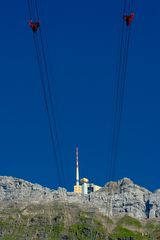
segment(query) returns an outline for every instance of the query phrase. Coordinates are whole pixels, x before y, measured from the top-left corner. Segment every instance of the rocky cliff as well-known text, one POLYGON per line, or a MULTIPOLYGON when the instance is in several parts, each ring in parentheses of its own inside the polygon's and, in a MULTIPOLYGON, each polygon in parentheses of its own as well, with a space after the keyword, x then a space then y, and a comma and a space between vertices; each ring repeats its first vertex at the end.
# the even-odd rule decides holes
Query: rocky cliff
POLYGON ((35 204, 51 203, 55 201, 66 202, 70 204, 74 204, 78 206, 86 206, 84 207, 99 209, 97 210, 107 216, 113 217, 127 215, 140 219, 144 219, 148 218, 153 219, 160 219, 160 190, 154 191, 156 192, 151 192, 146 189, 135 184, 130 179, 126 178, 122 179, 117 182, 109 182, 102 188, 98 191, 89 195, 84 196, 69 192, 62 188, 60 188, 57 190, 50 190, 49 188, 45 188, 37 184, 33 184, 23 180, 11 177, 0 177, 0 207, 1 209, 7 206, 14 205, 22 206, 23 207, 29 205, 30 203, 35 204))
POLYGON ((89 195, 84 196, 69 192, 62 188, 55 190, 45 188, 37 184, 33 184, 23 180, 11 177, 0 177, 0 239, 5 240, 30 240, 34 239, 51 240, 67 240, 71 239, 78 240, 87 240, 91 239, 98 240, 139 240, 160 239, 160 191, 158 190, 153 193, 135 184, 130 179, 125 178, 117 182, 110 182, 98 191, 89 195))
POLYGON ((137 185, 133 183, 134 182, 127 178, 125 178, 117 182, 110 182, 106 184, 104 188, 103 188, 98 192, 92 194, 90 199, 93 204, 98 206, 99 210, 102 211, 109 216, 114 216, 126 214, 126 213, 131 216, 137 218, 159 218, 160 216, 160 190, 158 190, 153 193, 144 188, 137 185))

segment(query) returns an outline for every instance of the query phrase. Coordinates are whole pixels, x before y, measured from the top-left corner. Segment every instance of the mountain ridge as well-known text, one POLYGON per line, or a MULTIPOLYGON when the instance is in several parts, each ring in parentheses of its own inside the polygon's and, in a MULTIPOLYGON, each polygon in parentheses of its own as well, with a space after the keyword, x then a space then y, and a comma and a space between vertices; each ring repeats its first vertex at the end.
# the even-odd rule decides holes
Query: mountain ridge
POLYGON ((0 208, 2 209, 10 205, 27 206, 32 203, 33 204, 39 204, 50 203, 58 201, 63 202, 68 202, 68 204, 74 204, 78 206, 83 206, 96 209, 100 212, 109 217, 123 216, 126 214, 132 217, 140 219, 160 219, 160 188, 152 192, 136 184, 129 178, 124 178, 116 182, 108 182, 98 191, 85 196, 71 192, 67 192, 66 188, 58 188, 57 190, 53 190, 42 186, 38 184, 34 184, 19 178, 3 176, 0 176, 0 208))

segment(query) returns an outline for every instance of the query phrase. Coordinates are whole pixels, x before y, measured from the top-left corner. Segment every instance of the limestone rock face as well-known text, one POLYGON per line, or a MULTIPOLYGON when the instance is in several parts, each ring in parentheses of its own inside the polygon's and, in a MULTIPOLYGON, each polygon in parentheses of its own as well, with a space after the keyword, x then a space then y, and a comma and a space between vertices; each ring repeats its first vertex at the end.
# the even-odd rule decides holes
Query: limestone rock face
POLYGON ((153 194, 151 194, 148 202, 149 203, 150 211, 149 217, 152 218, 160 218, 160 190, 155 191, 153 194))
POLYGON ((47 188, 45 188, 37 184, 33 184, 24 180, 11 177, 0 177, 0 202, 5 204, 10 203, 24 202, 23 203, 31 202, 35 203, 44 200, 50 201, 48 200, 53 200, 53 195, 51 190, 47 188))
POLYGON ((116 182, 109 182, 102 188, 98 191, 85 196, 73 193, 74 192, 67 192, 65 188, 60 188, 57 190, 52 190, 48 188, 45 188, 40 185, 31 183, 23 180, 11 177, 0 177, 0 208, 4 208, 11 205, 17 205, 23 207, 32 204, 50 203, 56 201, 67 203, 75 206, 79 206, 87 208, 91 208, 97 210, 102 213, 108 216, 119 216, 127 214, 133 217, 145 219, 146 218, 160 218, 160 190, 155 191, 153 193, 144 188, 134 184, 132 180, 125 178, 116 182))
POLYGON ((29 182, 17 178, 9 177, 3 176, 5 177, 0 177, 0 203, 1 208, 4 204, 4 206, 12 204, 25 205, 32 204, 30 203, 36 204, 34 203, 52 202, 52 201, 61 199, 63 201, 66 195, 67 198, 67 191, 64 189, 60 188, 56 191, 54 191, 48 188, 42 187, 41 185, 37 184, 33 184, 29 182))
POLYGON ((125 178, 117 182, 111 182, 105 185, 106 186, 99 191, 91 195, 91 201, 95 204, 97 204, 99 209, 104 211, 108 210, 107 214, 110 216, 117 216, 125 214, 127 214, 133 217, 140 218, 147 218, 149 214, 148 210, 146 206, 150 197, 151 193, 150 191, 135 184, 129 179, 125 178))

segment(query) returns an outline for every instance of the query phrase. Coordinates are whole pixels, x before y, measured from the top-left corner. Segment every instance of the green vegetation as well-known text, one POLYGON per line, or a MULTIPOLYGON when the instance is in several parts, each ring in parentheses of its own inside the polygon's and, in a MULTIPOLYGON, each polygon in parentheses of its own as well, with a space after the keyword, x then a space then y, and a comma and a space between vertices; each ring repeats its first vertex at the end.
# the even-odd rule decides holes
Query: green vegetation
POLYGON ((80 224, 73 224, 69 230, 69 238, 74 239, 72 238, 79 240, 83 240, 81 239, 85 240, 94 239, 101 240, 105 239, 106 234, 105 233, 103 227, 104 226, 98 225, 99 226, 94 226, 94 223, 93 225, 89 225, 82 223, 83 224, 78 223, 80 224))
POLYGON ((119 220, 118 225, 120 225, 133 226, 137 228, 141 228, 142 226, 142 225, 139 220, 136 219, 126 215, 124 217, 119 220))
POLYGON ((51 229, 51 233, 49 235, 48 239, 51 240, 59 240, 62 233, 63 233, 64 229, 64 225, 63 224, 59 224, 55 226, 51 229))
POLYGON ((79 220, 69 228, 69 239, 84 240, 96 239, 97 240, 102 240, 106 238, 106 234, 104 228, 102 224, 94 215, 89 212, 87 212, 81 211, 79 215, 79 220))
POLYGON ((147 237, 142 235, 140 232, 135 232, 134 230, 134 232, 121 226, 119 226, 115 228, 113 233, 112 233, 110 237, 113 239, 124 238, 132 237, 135 240, 145 240, 149 239, 147 237))
POLYGON ((125 216, 120 219, 111 219, 99 213, 93 211, 93 209, 90 211, 82 211, 79 209, 74 207, 70 209, 70 219, 73 221, 69 221, 69 213, 65 214, 63 206, 59 206, 47 205, 43 207, 39 205, 35 206, 37 207, 31 206, 22 210, 16 209, 6 209, 6 211, 0 212, 0 239, 5 240, 21 240, 25 239, 30 240, 63 240, 61 239, 70 240, 106 240, 108 235, 111 240, 124 239, 130 237, 134 240, 156 240, 160 239, 160 225, 156 220, 151 221, 147 220, 142 222, 129 216, 125 216))
POLYGON ((153 239, 160 240, 160 224, 157 222, 153 221, 148 223, 147 222, 146 227, 147 231, 149 231, 152 238, 150 239, 153 239))
POLYGON ((16 240, 18 238, 10 236, 8 235, 9 236, 5 235, 7 236, 3 237, 3 240, 16 240))

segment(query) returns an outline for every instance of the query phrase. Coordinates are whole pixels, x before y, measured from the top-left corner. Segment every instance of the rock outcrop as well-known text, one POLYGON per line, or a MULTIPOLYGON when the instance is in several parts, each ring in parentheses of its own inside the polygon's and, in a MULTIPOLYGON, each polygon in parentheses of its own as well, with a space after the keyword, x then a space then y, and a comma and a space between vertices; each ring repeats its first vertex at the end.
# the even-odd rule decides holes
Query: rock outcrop
POLYGON ((66 191, 65 189, 61 188, 57 190, 52 190, 48 188, 45 188, 37 184, 33 184, 23 180, 11 177, 0 177, 0 207, 1 209, 7 206, 16 205, 23 207, 28 205, 33 204, 51 203, 55 201, 63 202, 80 206, 88 208, 94 208, 105 215, 110 216, 122 216, 126 214, 132 217, 141 219, 151 218, 151 219, 155 218, 160 219, 160 189, 152 193, 146 189, 135 184, 130 179, 126 178, 122 179, 117 182, 109 182, 102 188, 98 191, 89 195, 84 196, 66 191))
POLYGON ((91 195, 91 201, 98 206, 99 209, 104 211, 104 213, 107 209, 107 214, 110 216, 117 216, 125 214, 127 214, 133 217, 138 218, 149 218, 150 216, 151 207, 150 200, 153 194, 150 191, 135 184, 129 179, 125 178, 117 182, 110 182, 103 188, 99 191, 91 195))
POLYGON ((98 192, 92 193, 86 197, 73 197, 74 201, 77 201, 77 204, 85 203, 87 206, 88 202, 90 206, 98 208, 99 211, 108 216, 113 217, 126 215, 140 219, 145 219, 149 218, 151 219, 155 218, 160 219, 160 190, 157 190, 153 193, 148 190, 133 183, 133 181, 127 178, 123 178, 117 182, 109 182, 102 188, 98 192))

